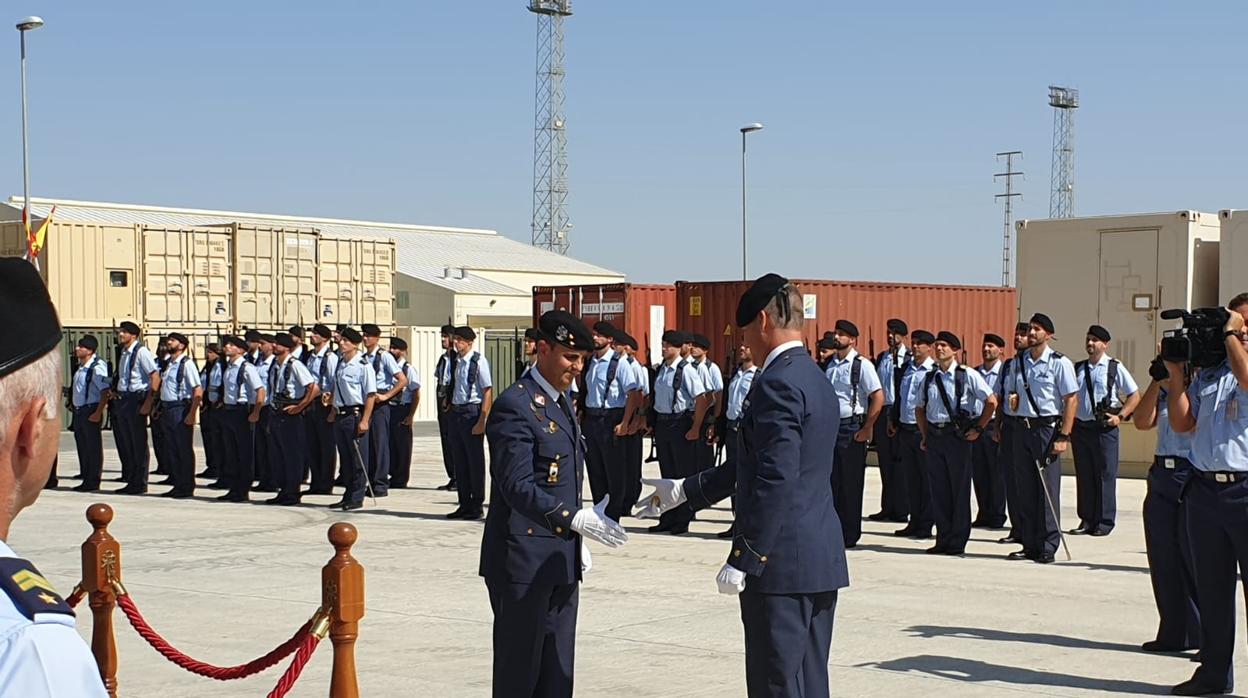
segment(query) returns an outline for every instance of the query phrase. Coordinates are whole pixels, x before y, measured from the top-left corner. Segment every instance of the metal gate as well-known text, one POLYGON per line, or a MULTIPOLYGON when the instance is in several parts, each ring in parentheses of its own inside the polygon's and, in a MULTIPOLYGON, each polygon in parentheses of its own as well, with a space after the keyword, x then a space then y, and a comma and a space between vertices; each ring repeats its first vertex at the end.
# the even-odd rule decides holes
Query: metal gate
MULTIPOLYGON (((97 355, 108 364, 110 377, 116 365, 120 350, 116 342, 116 329, 109 327, 104 328, 63 328, 61 344, 57 349, 62 355, 62 387, 72 389, 74 375, 78 368, 78 362, 74 352, 78 342, 84 335, 91 334, 97 338, 99 345, 97 355)), ((72 418, 70 410, 65 407, 66 401, 62 400, 60 409, 62 429, 68 429, 72 418)))
POLYGON ((523 368, 524 357, 522 345, 524 329, 514 328, 510 330, 485 330, 485 335, 481 350, 491 367, 495 398, 518 378, 523 368))

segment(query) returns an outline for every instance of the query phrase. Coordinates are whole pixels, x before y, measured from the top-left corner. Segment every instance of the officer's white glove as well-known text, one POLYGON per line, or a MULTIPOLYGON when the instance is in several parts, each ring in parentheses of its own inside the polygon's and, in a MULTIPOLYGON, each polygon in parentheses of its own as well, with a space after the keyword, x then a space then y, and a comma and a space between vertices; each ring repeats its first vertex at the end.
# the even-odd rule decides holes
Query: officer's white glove
POLYGON ((582 539, 581 546, 581 554, 582 558, 581 563, 582 573, 588 572, 593 566, 591 553, 586 542, 582 539))
POLYGON ((745 578, 746 576, 744 572, 728 564, 724 564, 717 576, 716 580, 719 592, 723 594, 734 595, 739 594, 745 589, 745 578))
POLYGON ((647 479, 643 478, 641 482, 654 488, 648 495, 641 498, 638 503, 639 508, 634 515, 639 518, 655 518, 687 501, 683 488, 681 480, 669 479, 647 479))
POLYGON ((615 548, 620 546, 627 542, 627 533, 620 525, 605 515, 605 509, 611 496, 607 494, 599 504, 590 507, 586 507, 577 512, 571 523, 571 528, 586 538, 600 543, 608 547, 615 548))

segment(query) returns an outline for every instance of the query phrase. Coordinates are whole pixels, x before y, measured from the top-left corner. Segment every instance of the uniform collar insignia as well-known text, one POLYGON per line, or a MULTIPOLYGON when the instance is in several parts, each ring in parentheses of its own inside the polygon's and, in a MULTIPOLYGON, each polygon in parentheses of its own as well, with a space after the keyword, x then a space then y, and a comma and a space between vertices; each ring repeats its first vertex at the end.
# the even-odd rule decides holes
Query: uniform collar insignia
POLYGON ((547 401, 546 397, 543 393, 539 391, 534 394, 532 399, 534 403, 539 407, 544 407, 547 401))

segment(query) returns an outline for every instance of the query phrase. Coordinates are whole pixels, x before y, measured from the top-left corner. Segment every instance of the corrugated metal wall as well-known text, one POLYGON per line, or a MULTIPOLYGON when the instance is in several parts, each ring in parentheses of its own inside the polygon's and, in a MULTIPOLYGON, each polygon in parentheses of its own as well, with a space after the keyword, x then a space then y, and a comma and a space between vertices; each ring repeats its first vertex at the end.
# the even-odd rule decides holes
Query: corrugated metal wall
POLYGON ((579 317, 590 326, 599 321, 608 321, 637 339, 645 362, 650 363, 649 355, 658 356, 657 351, 649 351, 658 346, 664 325, 676 316, 676 287, 672 285, 651 285, 623 283, 597 286, 539 286, 533 288, 533 320, 534 326, 542 313, 555 309, 565 310, 579 317))

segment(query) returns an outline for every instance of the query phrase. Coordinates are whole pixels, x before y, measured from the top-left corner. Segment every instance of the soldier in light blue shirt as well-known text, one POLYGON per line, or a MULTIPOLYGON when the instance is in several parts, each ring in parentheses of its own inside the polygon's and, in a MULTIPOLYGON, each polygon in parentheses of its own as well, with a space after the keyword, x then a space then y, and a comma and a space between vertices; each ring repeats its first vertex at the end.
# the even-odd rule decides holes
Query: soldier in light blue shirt
POLYGON ((906 342, 909 332, 907 324, 899 318, 892 318, 887 321, 887 340, 889 348, 876 357, 875 365, 883 393, 883 405, 881 418, 877 419, 873 436, 881 480, 881 510, 868 516, 868 520, 907 523, 909 511, 909 499, 904 470, 900 466, 901 438, 896 429, 900 406, 895 399, 906 367, 910 362, 910 352, 906 342))
POLYGON ((922 440, 917 421, 916 408, 922 396, 922 390, 928 373, 934 365, 931 353, 935 337, 927 330, 914 330, 910 336, 913 351, 898 384, 892 414, 897 423, 889 431, 895 438, 899 468, 906 486, 906 497, 909 516, 907 525, 895 531, 893 535, 921 540, 931 539, 934 522, 931 506, 931 495, 929 474, 925 465, 926 457, 921 444, 922 440))
POLYGON ((108 368, 104 360, 97 355, 98 339, 93 335, 87 334, 78 341, 75 351, 79 366, 74 375, 72 389, 73 420, 71 424, 77 450, 82 482, 72 489, 79 492, 94 492, 99 490, 102 472, 103 460, 101 431, 103 414, 111 392, 111 385, 108 368))
MULTIPOLYGON (((451 378, 458 362, 458 354, 454 347, 454 325, 446 324, 440 330, 442 351, 434 368, 436 408, 444 470, 448 478, 446 483, 436 488, 442 491, 452 491, 456 489, 454 460, 449 431, 450 419, 449 414, 451 403, 451 378)), ((536 330, 531 328, 525 332, 526 342, 531 335, 536 342, 536 330)), ((531 364, 524 370, 525 375, 531 368, 531 364)))
POLYGON ((632 421, 637 400, 634 393, 640 390, 634 371, 630 370, 623 354, 612 349, 612 343, 619 332, 610 322, 599 321, 592 328, 593 351, 582 374, 585 386, 584 405, 581 419, 586 446, 586 471, 593 501, 597 503, 610 496, 605 515, 617 522, 631 510, 631 503, 624 502, 633 487, 628 481, 624 444, 620 441, 632 421))
POLYGON ((335 474, 336 450, 329 418, 333 403, 334 379, 340 357, 331 349, 330 342, 333 331, 325 324, 316 324, 308 338, 310 347, 306 347, 307 365, 309 371, 316 380, 321 395, 304 412, 308 430, 307 446, 310 477, 310 485, 305 494, 325 495, 332 494, 335 474))
POLYGON ((391 461, 390 488, 407 489, 410 478, 412 451, 412 426, 420 401, 421 378, 418 369, 407 360, 406 355, 408 345, 405 339, 396 336, 390 339, 389 351, 406 380, 405 388, 395 397, 390 416, 390 457, 391 461))
POLYGON ((874 365, 856 351, 860 332, 856 325, 847 319, 838 319, 826 345, 833 351, 827 360, 825 374, 837 395, 839 408, 839 421, 831 483, 835 508, 840 519, 845 548, 853 549, 860 540, 867 445, 883 407, 883 391, 874 365))
MULTIPOLYGON (((1000 457, 998 420, 994 411, 994 418, 986 425, 984 433, 971 444, 972 483, 977 505, 977 514, 972 524, 973 528, 999 529, 1005 525, 1007 497, 1006 473, 1009 469, 1008 460, 1000 457)), ((975 369, 994 394, 998 396, 1002 364, 1001 355, 1006 343, 1000 335, 989 333, 984 335, 981 347, 982 363, 975 369)), ((972 414, 979 414, 985 405, 977 403, 971 408, 972 414)), ((1001 407, 998 398, 997 411, 1001 407)))
POLYGON ((936 544, 927 550, 928 554, 963 555, 970 535, 971 444, 981 438, 995 411, 996 397, 978 372, 959 365, 954 358, 962 348, 960 338, 950 331, 940 331, 933 345, 937 363, 924 379, 920 400, 916 410, 930 481, 932 509, 936 527, 936 544), (978 405, 980 412, 971 412, 978 405))
POLYGON ((166 339, 166 345, 170 353, 160 385, 161 407, 158 422, 163 437, 157 446, 165 450, 165 460, 169 465, 169 483, 173 488, 161 496, 173 498, 190 498, 193 494, 195 483, 195 470, 193 446, 194 425, 203 394, 199 372, 194 362, 187 354, 189 340, 183 333, 171 332, 166 339))
POLYGON ((273 476, 278 489, 277 495, 265 503, 283 506, 292 506, 300 503, 306 453, 307 429, 303 412, 319 399, 318 382, 304 363, 293 355, 298 346, 293 335, 279 332, 274 339, 273 385, 269 451, 273 459, 273 476))
MULTIPOLYGON (((204 391, 204 398, 201 403, 200 418, 200 433, 205 455, 206 467, 196 477, 217 480, 220 476, 221 441, 220 408, 223 396, 223 353, 218 343, 210 343, 206 345, 205 362, 199 374, 204 391)), ((214 489, 220 489, 223 483, 215 482, 209 486, 214 489)))
POLYGON ((722 410, 724 384, 722 371, 718 364, 711 360, 708 353, 711 347, 710 340, 705 335, 694 333, 691 337, 690 359, 696 363, 706 387, 710 403, 703 428, 703 433, 695 445, 695 451, 697 455, 697 467, 699 471, 717 466, 715 449, 710 439, 710 431, 722 410))
MULTIPOLYGON (((633 402, 631 423, 622 425, 623 436, 619 438, 623 445, 625 467, 626 473, 625 479, 629 486, 626 492, 621 498, 621 507, 617 510, 623 514, 630 514, 640 494, 642 486, 641 481, 643 462, 643 448, 642 443, 646 422, 646 403, 649 392, 649 371, 635 356, 639 348, 638 341, 626 332, 619 330, 613 340, 613 349, 624 356, 620 366, 625 370, 632 370, 637 389, 630 392, 630 398, 633 402)), ((612 495, 613 505, 616 497, 612 495)))
POLYGON ((1086 336, 1086 349, 1089 359, 1075 363, 1075 380, 1079 387, 1076 418, 1071 438, 1077 487, 1077 511, 1081 524, 1069 532, 1074 535, 1104 536, 1109 534, 1116 524, 1116 490, 1119 462, 1119 423, 1130 419, 1140 399, 1137 384, 1125 366, 1107 354, 1111 336, 1103 326, 1091 325, 1086 336))
POLYGON ((334 435, 346 487, 342 500, 330 507, 349 511, 361 508, 366 490, 372 486, 368 476, 369 451, 372 443, 368 437, 376 398, 376 369, 365 361, 360 351, 363 337, 359 331, 350 327, 343 327, 340 331, 339 344, 343 352, 335 377, 333 400, 335 409, 330 418, 334 426, 334 435))
MULTIPOLYGON (((698 473, 694 445, 702 433, 702 425, 710 406, 708 390, 693 363, 681 356, 682 347, 691 342, 684 332, 669 330, 663 333, 663 362, 658 370, 653 393, 656 416, 655 435, 660 461, 660 470, 664 478, 681 478, 698 473)), ((666 532, 675 535, 686 533, 693 514, 691 508, 683 506, 662 514, 659 525, 649 528, 651 532, 666 532)))
POLYGON ((492 383, 488 359, 472 349, 477 335, 471 327, 461 326, 454 329, 456 356, 451 365, 450 395, 448 435, 454 458, 458 500, 458 508, 448 514, 448 518, 474 520, 482 518, 485 492, 484 487, 485 470, 484 443, 485 424, 493 401, 492 383))
POLYGON ((1019 524, 1019 514, 1023 509, 1019 488, 1019 478, 1016 474, 1013 446, 1018 442, 1017 433, 1022 427, 1016 412, 1019 401, 1016 393, 1013 398, 1007 393, 1005 377, 1013 375, 1016 365, 1022 361, 1022 356, 1028 349, 1030 338, 1030 323, 1018 322, 1013 333, 1013 354, 1004 359, 997 381, 998 415, 995 437, 998 441, 998 462, 1004 475, 1009 516, 1010 530, 1008 535, 997 541, 1003 544, 1022 544, 1022 530, 1019 524))
POLYGON ((135 323, 128 321, 119 324, 118 342, 123 347, 118 367, 117 399, 113 404, 113 429, 125 486, 115 492, 126 494, 141 494, 146 492, 150 457, 148 445, 147 416, 151 414, 160 387, 160 375, 154 354, 140 342, 141 331, 135 323))
POLYGON ((217 499, 221 501, 241 502, 248 501, 255 469, 255 426, 259 421, 267 396, 264 382, 255 366, 246 357, 247 344, 241 337, 227 336, 221 340, 228 361, 223 376, 223 404, 221 409, 223 445, 222 478, 229 491, 217 499))
MULTIPOLYGON (((273 409, 263 409, 256 427, 257 437, 255 443, 255 467, 257 483, 255 488, 256 492, 277 492, 276 475, 281 466, 275 467, 274 463, 280 455, 272 452, 272 431, 273 409)), ((254 365, 265 384, 267 400, 271 408, 275 390, 276 375, 273 370, 275 360, 274 353, 275 335, 261 333, 258 344, 260 354, 254 365)))

